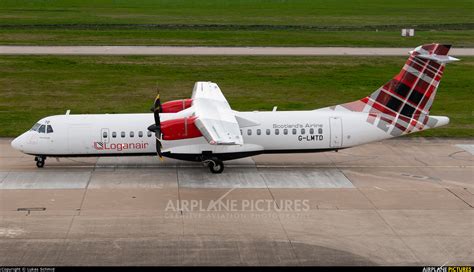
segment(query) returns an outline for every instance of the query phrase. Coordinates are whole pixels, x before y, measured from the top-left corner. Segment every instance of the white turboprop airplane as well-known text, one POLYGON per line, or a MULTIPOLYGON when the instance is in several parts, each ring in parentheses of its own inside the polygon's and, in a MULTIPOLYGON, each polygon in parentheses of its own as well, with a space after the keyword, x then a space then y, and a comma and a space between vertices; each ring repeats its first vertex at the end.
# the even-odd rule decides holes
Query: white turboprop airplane
POLYGON ((223 161, 246 157, 264 153, 288 153, 334 151, 445 125, 449 123, 449 118, 442 116, 430 116, 429 112, 446 63, 459 60, 447 55, 451 45, 431 44, 420 46, 413 50, 400 73, 369 96, 353 102, 309 111, 240 112, 232 110, 218 86, 211 82, 196 82, 190 99, 171 101, 161 105, 158 94, 152 110, 155 114, 92 114, 76 115, 70 114, 51 116, 42 119, 29 130, 12 141, 11 146, 27 154, 34 155, 38 167, 43 167, 47 157, 156 155, 183 160, 201 162, 208 166, 212 173, 221 173, 224 168, 223 161))

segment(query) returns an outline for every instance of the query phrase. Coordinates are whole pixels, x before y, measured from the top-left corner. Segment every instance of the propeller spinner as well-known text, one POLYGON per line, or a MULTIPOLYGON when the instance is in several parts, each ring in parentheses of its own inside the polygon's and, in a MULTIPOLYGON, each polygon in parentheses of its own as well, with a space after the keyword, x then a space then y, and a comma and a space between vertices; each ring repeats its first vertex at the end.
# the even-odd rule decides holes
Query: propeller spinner
POLYGON ((161 107, 160 96, 159 91, 155 99, 153 106, 151 110, 154 114, 154 116, 155 124, 148 126, 148 130, 155 133, 156 143, 156 150, 158 155, 161 160, 163 160, 162 153, 161 154, 162 145, 160 140, 161 138, 161 125, 159 112, 160 113, 162 112, 161 107))

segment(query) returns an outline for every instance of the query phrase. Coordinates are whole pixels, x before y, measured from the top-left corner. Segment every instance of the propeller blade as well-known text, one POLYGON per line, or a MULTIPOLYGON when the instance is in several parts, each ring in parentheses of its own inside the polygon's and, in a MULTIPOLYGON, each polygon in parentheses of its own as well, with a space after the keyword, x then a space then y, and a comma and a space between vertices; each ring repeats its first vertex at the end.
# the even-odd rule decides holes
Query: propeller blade
POLYGON ((156 150, 159 157, 161 161, 163 161, 163 157, 161 151, 162 146, 161 141, 158 140, 158 138, 156 138, 156 150))
POLYGON ((154 111, 159 110, 160 114, 161 112, 161 107, 160 94, 159 91, 155 99, 154 104, 154 111))
POLYGON ((146 129, 152 132, 155 132, 156 128, 157 128, 155 124, 153 124, 151 125, 146 129))
POLYGON ((155 124, 159 129, 161 124, 160 117, 160 116, 158 112, 156 111, 154 111, 154 116, 155 124))
POLYGON ((161 106, 160 96, 159 91, 154 101, 153 109, 155 124, 157 127, 159 131, 161 127, 160 115, 161 111, 162 113, 161 106))
POLYGON ((159 113, 161 113, 161 104, 159 96, 161 96, 158 94, 156 98, 153 106, 153 111, 156 125, 160 123, 160 118, 159 113))
POLYGON ((148 126, 148 130, 153 132, 155 133, 156 141, 156 151, 161 161, 162 160, 163 162, 163 157, 161 152, 162 146, 160 139, 161 137, 161 127, 160 114, 162 111, 161 107, 160 94, 158 87, 157 88, 157 95, 155 99, 152 107, 151 109, 152 113, 153 111, 155 124, 148 126))
POLYGON ((150 109, 151 112, 156 112, 154 111, 159 110, 161 112, 160 110, 161 106, 160 97, 159 99, 160 94, 158 93, 151 108, 150 109))

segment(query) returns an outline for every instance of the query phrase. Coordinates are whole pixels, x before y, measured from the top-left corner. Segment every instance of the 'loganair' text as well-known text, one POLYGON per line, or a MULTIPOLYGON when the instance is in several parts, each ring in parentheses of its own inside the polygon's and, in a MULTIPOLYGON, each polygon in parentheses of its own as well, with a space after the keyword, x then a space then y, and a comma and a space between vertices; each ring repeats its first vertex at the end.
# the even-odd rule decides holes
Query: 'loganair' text
POLYGON ((148 147, 149 143, 145 143, 141 142, 137 143, 109 143, 111 144, 100 142, 94 142, 94 149, 99 150, 112 150, 119 151, 133 149, 138 149, 140 150, 145 149, 148 147))

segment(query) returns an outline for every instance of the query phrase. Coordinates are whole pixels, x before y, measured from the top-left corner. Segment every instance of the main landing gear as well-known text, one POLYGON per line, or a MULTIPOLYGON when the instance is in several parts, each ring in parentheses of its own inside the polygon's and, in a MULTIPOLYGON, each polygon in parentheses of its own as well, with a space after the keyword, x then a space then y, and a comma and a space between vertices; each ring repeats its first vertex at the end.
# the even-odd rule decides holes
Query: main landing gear
POLYGON ((212 158, 214 159, 207 160, 203 162, 206 163, 209 168, 211 172, 211 173, 216 174, 222 173, 224 169, 224 165, 222 161, 216 158, 212 158))
POLYGON ((43 168, 45 163, 46 157, 47 156, 37 156, 35 157, 36 165, 39 168, 43 168))

